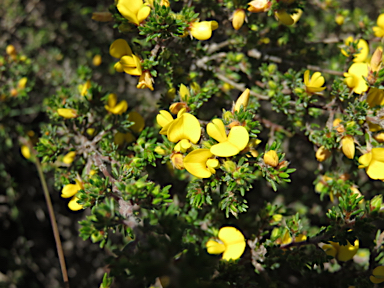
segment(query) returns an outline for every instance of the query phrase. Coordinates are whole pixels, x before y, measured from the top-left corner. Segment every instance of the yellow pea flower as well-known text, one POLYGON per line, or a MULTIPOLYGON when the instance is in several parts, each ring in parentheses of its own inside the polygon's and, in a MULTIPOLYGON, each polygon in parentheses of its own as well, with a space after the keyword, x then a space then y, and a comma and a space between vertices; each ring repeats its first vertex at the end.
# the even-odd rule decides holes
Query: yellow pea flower
POLYGON ((149 15, 151 11, 150 7, 148 5, 144 4, 142 0, 118 0, 117 5, 116 5, 118 10, 122 15, 125 18, 130 22, 134 24, 138 25, 146 19, 149 15))
POLYGON ((92 60, 93 65, 97 67, 98 66, 100 66, 102 62, 102 58, 101 55, 98 54, 94 56, 92 60))
POLYGON ((186 139, 183 139, 177 143, 174 148, 174 150, 178 152, 182 152, 184 153, 191 147, 191 143, 186 139))
POLYGON ((239 97, 236 102, 233 110, 239 112, 242 105, 244 110, 246 109, 248 104, 250 93, 250 89, 246 88, 244 91, 239 97))
POLYGON ((211 175, 216 173, 215 168, 218 168, 219 164, 218 159, 212 159, 214 156, 209 149, 196 149, 188 154, 184 159, 184 168, 190 173, 196 177, 201 178, 207 178, 211 177, 211 175))
MULTIPOLYGON (((367 42, 363 39, 354 39, 351 35, 344 40, 345 45, 349 46, 351 43, 356 42, 357 42, 357 47, 360 51, 354 55, 353 63, 354 62, 358 63, 359 62, 363 62, 367 59, 369 52, 369 47, 367 42)), ((346 51, 345 49, 341 49, 341 53, 345 56, 348 57, 351 55, 351 51, 346 51)))
POLYGON ((212 35, 212 31, 217 29, 218 27, 218 22, 214 21, 202 21, 200 22, 195 22, 191 23, 189 28, 191 36, 199 40, 208 40, 212 35))
POLYGON ((323 146, 321 146, 316 152, 316 157, 317 161, 322 162, 329 158, 331 156, 331 152, 323 146))
POLYGON ((384 148, 373 148, 371 151, 361 156, 360 156, 358 160, 361 165, 358 166, 358 168, 365 168, 366 170, 367 175, 372 179, 377 180, 384 180, 384 148))
POLYGON ((66 119, 75 118, 79 115, 77 115, 77 110, 70 108, 59 108, 57 111, 59 115, 60 116, 66 118, 66 119))
POLYGON ((355 148, 354 137, 349 135, 347 135, 343 137, 341 141, 341 147, 344 154, 347 158, 352 159, 354 158, 355 152, 355 148))
POLYGON ((210 254, 219 254, 223 253, 222 258, 224 260, 235 260, 240 258, 245 250, 246 244, 244 235, 237 229, 235 227, 231 227, 227 226, 228 227, 222 227, 219 231, 218 236, 218 240, 209 240, 206 244, 207 252, 210 254))
POLYGON ((113 20, 113 15, 109 12, 94 12, 93 14, 92 12, 92 18, 90 19, 100 22, 109 22, 113 20))
POLYGON ((309 79, 310 73, 309 69, 308 71, 307 69, 304 74, 304 83, 306 87, 306 91, 308 95, 311 95, 322 91, 327 88, 325 87, 321 87, 323 86, 325 82, 324 78, 320 72, 315 72, 309 79))
POLYGON ((248 3, 249 6, 248 9, 251 13, 255 13, 266 12, 270 9, 271 5, 271 2, 268 0, 255 0, 248 3))
POLYGON ((237 9, 233 12, 232 19, 232 23, 233 27, 235 30, 239 30, 242 26, 245 20, 246 16, 244 9, 237 9))
POLYGON ((71 164, 74 160, 76 156, 76 152, 75 151, 71 151, 69 152, 64 156, 62 160, 63 162, 63 163, 67 164, 71 164))
POLYGON ((68 184, 63 187, 61 197, 65 198, 69 198, 72 197, 72 198, 68 204, 68 207, 73 211, 77 211, 83 209, 83 207, 82 205, 77 203, 78 198, 75 196, 78 191, 82 189, 83 189, 82 183, 78 180, 77 179, 75 180, 76 184, 68 184))
POLYGON ((139 81, 136 87, 139 89, 143 89, 148 88, 152 91, 154 90, 153 84, 154 82, 153 78, 148 70, 144 71, 143 72, 140 76, 139 81))
POLYGON ((21 154, 25 157, 23 158, 30 159, 31 155, 32 155, 30 150, 28 146, 26 145, 22 145, 21 148, 21 154))
POLYGON ((128 103, 124 100, 120 101, 117 105, 117 95, 113 93, 110 93, 108 97, 107 104, 106 106, 105 104, 105 109, 109 112, 113 114, 121 115, 123 113, 128 109, 128 103))
POLYGON ((343 23, 344 25, 345 17, 343 15, 339 14, 338 13, 335 17, 335 21, 340 27, 343 23))
POLYGON ((27 77, 25 77, 21 78, 18 82, 17 87, 19 89, 24 89, 26 86, 28 79, 27 77))
POLYGON ((368 90, 368 84, 367 86, 365 79, 362 77, 367 77, 368 75, 368 64, 366 63, 353 63, 350 67, 347 73, 344 73, 345 81, 348 87, 352 88, 355 93, 360 94, 368 90))
POLYGON ((249 141, 249 134, 245 127, 241 126, 236 126, 232 127, 227 137, 224 124, 221 119, 215 119, 207 125, 207 131, 208 135, 214 139, 219 142, 219 143, 212 146, 210 150, 212 154, 221 157, 228 157, 236 155, 246 147, 249 141))
POLYGON ((343 261, 344 262, 352 259, 357 252, 359 248, 359 240, 355 240, 354 245, 353 245, 348 241, 347 240, 347 245, 341 245, 337 242, 330 241, 330 244, 326 244, 322 246, 322 248, 325 252, 326 254, 331 256, 335 258, 339 261, 343 261))
POLYGON ((85 96, 90 88, 91 88, 91 81, 89 80, 88 79, 85 83, 78 86, 79 91, 81 96, 85 96))
MULTIPOLYGON (((372 271, 372 275, 370 276, 370 280, 371 282, 377 284, 375 283, 380 283, 384 282, 384 266, 378 266, 372 271)), ((384 15, 383 13, 382 15, 384 15)))
POLYGON ((275 15, 278 21, 283 24, 289 26, 295 24, 299 20, 301 16, 303 11, 300 9, 298 9, 296 13, 290 14, 287 11, 286 13, 286 9, 280 9, 276 11, 275 10, 275 15))
POLYGON ((17 55, 17 51, 15 47, 14 46, 10 44, 10 46, 9 44, 6 48, 6 53, 11 56, 13 56, 17 55))
POLYGON ((376 37, 383 37, 384 35, 384 14, 380 14, 378 18, 377 19, 377 24, 378 26, 373 27, 373 30, 376 37))
POLYGON ((279 161, 278 155, 277 154, 275 150, 268 150, 264 155, 263 159, 265 163, 265 164, 269 165, 273 167, 276 167, 278 165, 279 161))
POLYGON ((127 42, 123 39, 116 39, 111 45, 109 51, 110 55, 115 58, 120 59, 114 66, 115 70, 118 72, 124 72, 131 75, 138 76, 142 75, 141 63, 140 59, 137 55, 133 54, 131 49, 127 42))

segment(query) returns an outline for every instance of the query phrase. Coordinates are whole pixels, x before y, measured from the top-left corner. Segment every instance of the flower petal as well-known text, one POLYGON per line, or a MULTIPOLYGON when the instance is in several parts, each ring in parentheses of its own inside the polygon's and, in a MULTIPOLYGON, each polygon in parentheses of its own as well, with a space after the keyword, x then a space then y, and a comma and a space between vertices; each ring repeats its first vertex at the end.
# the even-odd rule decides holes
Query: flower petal
POLYGON ((243 150, 247 145, 249 141, 249 134, 245 127, 241 126, 234 126, 236 127, 232 127, 229 133, 228 137, 228 141, 233 145, 237 147, 239 151, 243 150))
POLYGON ((361 165, 362 166, 361 168, 369 166, 372 159, 372 152, 368 152, 370 153, 367 153, 359 157, 358 161, 361 165))
POLYGON ((187 171, 193 175, 199 178, 208 178, 212 175, 211 171, 207 168, 207 164, 206 164, 208 159, 213 156, 209 149, 196 149, 188 154, 184 159, 184 166, 187 171))
POLYGON ((119 0, 116 6, 118 10, 123 16, 125 18, 129 21, 137 25, 141 24, 140 23, 137 18, 137 15, 139 11, 143 4, 143 0, 119 0))
POLYGON ((227 141, 227 137, 224 124, 222 120, 220 119, 214 119, 213 118, 212 123, 208 123, 207 127, 207 131, 208 135, 214 139, 219 142, 223 142, 227 141))
POLYGON ((366 169, 366 172, 368 176, 372 179, 377 180, 383 180, 384 178, 384 162, 377 161, 373 159, 369 165, 366 169))
POLYGON ((384 148, 374 148, 371 150, 372 154, 372 158, 375 160, 382 162, 384 162, 384 148))
POLYGON ((201 135, 201 131, 200 124, 196 117, 188 113, 184 113, 178 118, 173 121, 168 129, 168 139, 172 142, 176 143, 183 139, 189 139, 192 143, 196 144, 199 140, 201 135))
POLYGON ((78 180, 74 180, 76 181, 76 184, 68 184, 63 187, 61 197, 65 198, 69 198, 75 195, 78 191, 82 189, 82 188, 79 181, 78 180))
POLYGON ((224 252, 225 250, 225 245, 217 242, 218 241, 213 240, 209 240, 206 244, 207 252, 210 254, 220 254, 224 252))
POLYGON ((210 149, 211 153, 217 156, 222 157, 228 157, 232 156, 237 155, 240 151, 237 147, 228 141, 220 143, 213 145, 210 149))
POLYGON ((78 211, 82 209, 83 209, 83 205, 82 205, 76 202, 80 199, 76 197, 73 197, 68 204, 68 207, 73 211, 78 211))
POLYGON ((132 53, 132 51, 126 40, 122 39, 117 39, 112 43, 110 47, 109 52, 112 57, 117 58, 119 59, 125 55, 131 55, 132 53))
POLYGON ((309 84, 309 79, 310 71, 308 70, 307 69, 304 73, 304 82, 305 86, 308 86, 309 84))
POLYGON ((229 260, 231 259, 235 260, 241 257, 245 249, 246 245, 244 236, 239 230, 234 227, 222 227, 219 232, 218 237, 224 244, 226 249, 223 255, 223 259, 225 260, 229 260))
POLYGON ((140 23, 146 19, 149 15, 151 11, 151 8, 149 6, 145 5, 143 5, 140 9, 137 14, 137 19, 139 23, 140 23))

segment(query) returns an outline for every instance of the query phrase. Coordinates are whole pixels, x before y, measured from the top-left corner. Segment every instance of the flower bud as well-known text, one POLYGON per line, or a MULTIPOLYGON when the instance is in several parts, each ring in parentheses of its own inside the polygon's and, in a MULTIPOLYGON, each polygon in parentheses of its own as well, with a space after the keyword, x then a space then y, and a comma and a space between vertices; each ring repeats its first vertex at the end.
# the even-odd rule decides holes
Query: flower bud
POLYGON ((101 55, 98 54, 94 56, 92 60, 93 65, 97 67, 98 66, 102 63, 102 59, 101 55))
POLYGON ((340 26, 344 23, 345 17, 343 15, 339 14, 335 16, 335 22, 340 26))
POLYGON ((275 150, 271 150, 267 152, 266 152, 263 157, 265 164, 269 165, 273 167, 276 167, 278 165, 279 159, 277 154, 275 150))
POLYGON ((249 6, 247 10, 253 13, 256 13, 265 12, 269 10, 271 6, 271 2, 268 0, 255 0, 248 3, 249 6))
POLYGON ((66 118, 66 119, 75 118, 79 115, 77 115, 77 110, 70 108, 59 108, 57 111, 59 115, 60 116, 66 118))
POLYGON ((26 145, 22 145, 21 148, 21 153, 26 159, 30 159, 31 156, 31 152, 28 146, 26 145))
POLYGON ((176 102, 178 103, 174 103, 170 105, 169 110, 172 114, 178 114, 179 111, 184 108, 187 108, 187 104, 183 102, 176 102))
POLYGON ((250 89, 247 88, 244 92, 240 95, 235 104, 234 111, 239 112, 242 105, 244 110, 246 109, 248 104, 250 92, 250 89))
POLYGON ((341 141, 342 149, 343 152, 346 157, 350 159, 353 159, 355 154, 355 146, 354 139, 352 136, 348 135, 346 136, 344 136, 341 141))
POLYGON ((17 53, 16 48, 12 45, 8 45, 6 48, 6 53, 9 55, 16 55, 17 53))
POLYGON ((165 155, 165 150, 160 146, 156 146, 154 150, 157 154, 161 155, 165 155))
POLYGON ((69 152, 63 157, 62 161, 66 164, 71 164, 74 160, 76 156, 76 152, 75 151, 71 151, 69 152))
POLYGON ((208 40, 212 35, 212 31, 218 28, 218 23, 215 21, 202 21, 200 22, 195 22, 191 23, 190 28, 190 34, 195 38, 199 40, 208 40))
POLYGON ((172 162, 174 168, 181 170, 185 168, 184 167, 183 158, 184 158, 182 154, 178 153, 173 153, 170 158, 172 162))
POLYGON ((323 146, 321 146, 316 152, 316 157, 317 161, 322 162, 329 158, 331 156, 331 152, 323 146))
POLYGON ((377 134, 373 137, 377 140, 375 141, 378 141, 379 143, 383 143, 384 141, 384 132, 382 132, 377 134))
POLYGON ((232 23, 233 27, 235 30, 239 30, 242 26, 245 20, 246 15, 244 10, 242 9, 236 9, 233 13, 232 19, 232 23))
POLYGON ((382 56, 383 52, 381 47, 378 47, 373 54, 370 63, 370 70, 373 72, 377 72, 380 70, 382 61, 382 56))

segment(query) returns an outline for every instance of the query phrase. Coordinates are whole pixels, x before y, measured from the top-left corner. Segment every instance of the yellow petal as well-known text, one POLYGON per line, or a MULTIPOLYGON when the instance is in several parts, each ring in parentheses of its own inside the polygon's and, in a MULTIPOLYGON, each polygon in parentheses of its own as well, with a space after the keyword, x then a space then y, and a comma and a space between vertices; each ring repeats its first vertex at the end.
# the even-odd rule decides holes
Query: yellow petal
POLYGON ((240 151, 237 147, 228 141, 213 145, 210 150, 212 154, 213 154, 220 157, 228 157, 232 156, 237 155, 240 151))
POLYGON ((214 139, 219 142, 223 142, 227 141, 227 137, 224 124, 222 120, 220 119, 214 119, 213 118, 212 123, 208 123, 207 127, 207 131, 208 135, 214 139))
POLYGON ((228 142, 229 142, 236 147, 237 147, 239 151, 241 151, 248 145, 249 139, 249 134, 245 127, 241 126, 234 126, 236 127, 232 127, 229 133, 228 138, 228 142))
POLYGON ((142 74, 141 63, 139 56, 133 55, 131 57, 127 56, 123 56, 120 61, 120 62, 123 67, 125 73, 136 76, 140 76, 142 74))
POLYGON ((172 116, 169 112, 165 110, 161 110, 157 116, 156 115, 156 120, 158 124, 162 127, 166 126, 168 124, 174 120, 172 116))
POLYGON ((347 261, 352 259, 357 252, 359 248, 359 242, 360 241, 356 240, 353 245, 348 241, 347 240, 347 245, 340 245, 339 250, 338 248, 338 253, 336 258, 340 261, 347 261))
POLYGON ((384 162, 377 161, 373 159, 370 163, 366 170, 367 175, 372 179, 377 180, 383 180, 384 178, 384 162))
POLYGON ((200 22, 195 22, 191 24, 190 32, 193 37, 199 40, 208 40, 212 35, 212 26, 211 21, 204 21, 200 22))
POLYGON ((244 9, 236 9, 233 14, 232 19, 232 23, 233 27, 235 30, 239 30, 242 26, 245 20, 246 16, 244 9))
POLYGON ((189 89, 183 84, 180 85, 179 93, 181 100, 185 102, 189 99, 190 95, 189 89))
POLYGON ((112 108, 116 106, 117 100, 117 95, 113 93, 111 93, 108 95, 108 99, 107 102, 109 107, 112 108))
POLYGON ((29 159, 31 156, 31 152, 28 146, 24 145, 22 145, 21 148, 21 152, 23 156, 27 159, 29 159))
POLYGON ((199 140, 201 135, 201 131, 200 124, 196 117, 188 113, 184 113, 178 118, 172 122, 168 129, 168 139, 172 142, 176 143, 183 139, 189 139, 192 143, 196 144, 199 140))
POLYGON ((110 112, 117 115, 120 115, 126 111, 128 107, 128 103, 124 100, 121 100, 117 105, 113 107, 105 106, 105 109, 110 112))
POLYGON ((373 276, 378 278, 380 279, 384 279, 384 266, 379 266, 375 268, 372 272, 373 276))
POLYGON ((367 102, 371 109, 372 108, 376 106, 383 105, 384 105, 384 90, 372 87, 371 87, 368 93, 367 98, 367 102))
POLYGON ((74 180, 76 181, 76 184, 68 184, 63 187, 61 197, 65 198, 69 198, 75 195, 78 191, 79 190, 83 189, 82 188, 79 181, 78 180, 74 180))
POLYGON ((376 283, 375 284, 384 282, 384 279, 381 279, 374 276, 370 276, 370 278, 369 278, 372 283, 376 283))
POLYGON ((361 165, 361 166, 365 167, 369 166, 370 163, 372 159, 372 152, 368 152, 370 153, 367 153, 359 157, 358 161, 361 165))
POLYGON ((188 154, 184 159, 184 166, 187 171, 193 175, 199 178, 209 178, 212 174, 210 170, 208 169, 206 164, 208 159, 212 157, 213 155, 210 151, 209 149, 196 149, 188 154))
POLYGON ((329 244, 326 244, 322 246, 322 248, 328 256, 329 255, 333 257, 336 257, 337 251, 337 250, 333 245, 329 244))
POLYGON ((248 88, 240 95, 235 104, 234 111, 235 111, 239 112, 242 105, 244 110, 247 108, 248 103, 250 94, 250 90, 248 88))
POLYGON ((277 166, 279 162, 279 158, 278 155, 275 150, 268 150, 264 155, 263 159, 265 163, 273 167, 275 167, 277 166))
POLYGON ((384 162, 384 148, 374 148, 371 150, 372 154, 372 158, 375 160, 379 161, 384 162))
POLYGON ((138 22, 140 23, 146 19, 149 15, 151 11, 151 8, 149 6, 145 5, 143 5, 138 12, 137 17, 138 22))
POLYGON ((78 116, 77 113, 78 112, 74 109, 68 108, 59 108, 57 111, 59 115, 60 116, 66 118, 66 119, 75 118, 78 116))
POLYGON ((372 28, 376 37, 383 37, 384 35, 384 29, 380 27, 376 26, 372 28))
POLYGON ((285 9, 280 9, 275 12, 275 16, 277 17, 278 21, 285 25, 289 25, 287 26, 294 24, 294 20, 291 15, 287 13, 285 9))
POLYGON ((229 259, 235 260, 241 257, 245 249, 246 245, 244 236, 239 230, 234 227, 224 227, 219 230, 218 238, 223 242, 225 246, 225 250, 223 255, 223 259, 226 260, 231 260, 229 259))
MULTIPOLYGON (((145 123, 144 119, 138 112, 134 111, 133 111, 128 114, 128 120, 135 123, 129 128, 129 129, 136 133, 140 133, 144 128, 145 127, 145 123)), ((171 122, 173 119, 172 117, 172 119, 171 122)))
POLYGON ((116 6, 118 10, 122 15, 125 18, 129 21, 137 25, 141 24, 140 23, 137 18, 137 15, 139 11, 143 4, 143 0, 119 0, 116 6))
POLYGON ((319 87, 323 86, 323 85, 325 82, 324 78, 320 72, 315 72, 312 76, 310 81, 309 86, 315 87, 319 87))
POLYGON ((307 69, 304 73, 304 83, 307 87, 309 84, 309 79, 310 71, 308 70, 307 69))
POLYGON ((112 43, 110 47, 109 52, 112 57, 117 58, 119 59, 125 55, 131 55, 132 53, 132 51, 126 40, 122 39, 117 39, 112 43))
POLYGON ((120 62, 116 62, 114 66, 114 68, 117 72, 122 73, 120 72, 124 72, 124 69, 120 62))
POLYGON ((218 242, 214 240, 209 240, 206 244, 207 252, 210 254, 220 254, 224 252, 225 248, 224 244, 218 242))
POLYGON ((71 164, 74 160, 76 156, 76 152, 75 151, 71 151, 69 152, 63 157, 62 161, 66 164, 71 164))
POLYGON ((353 75, 352 82, 350 79, 345 81, 350 88, 353 88, 353 91, 358 94, 361 94, 369 89, 364 78, 362 77, 367 77, 368 75, 368 64, 366 63, 353 63, 349 69, 348 72, 347 76, 349 76, 353 75))
POLYGON ((384 13, 382 14, 381 14, 378 16, 377 23, 378 26, 384 29, 384 13))
POLYGON ((79 200, 77 197, 73 197, 68 204, 68 207, 73 211, 78 211, 84 208, 83 207, 81 204, 77 203, 78 199, 79 200))
POLYGON ((341 139, 342 150, 345 156, 350 159, 353 159, 355 154, 355 146, 354 139, 352 136, 346 135, 348 136, 343 137, 342 141, 341 139))

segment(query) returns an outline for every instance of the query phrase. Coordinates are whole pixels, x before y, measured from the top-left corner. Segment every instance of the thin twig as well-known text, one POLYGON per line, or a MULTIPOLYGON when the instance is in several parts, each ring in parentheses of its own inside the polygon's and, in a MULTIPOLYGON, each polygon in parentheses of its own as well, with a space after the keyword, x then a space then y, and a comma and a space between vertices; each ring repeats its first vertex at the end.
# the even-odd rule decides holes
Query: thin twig
POLYGON ((39 176, 42 186, 44 194, 48 209, 50 219, 56 244, 57 251, 59 258, 64 285, 65 288, 70 288, 69 283, 67 271, 65 261, 64 255, 61 242, 59 233, 55 216, 50 196, 49 192, 41 165, 40 161, 39 161, 38 157, 35 157, 35 164, 38 171, 39 176))

